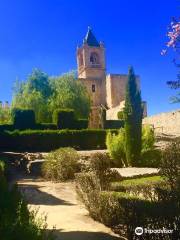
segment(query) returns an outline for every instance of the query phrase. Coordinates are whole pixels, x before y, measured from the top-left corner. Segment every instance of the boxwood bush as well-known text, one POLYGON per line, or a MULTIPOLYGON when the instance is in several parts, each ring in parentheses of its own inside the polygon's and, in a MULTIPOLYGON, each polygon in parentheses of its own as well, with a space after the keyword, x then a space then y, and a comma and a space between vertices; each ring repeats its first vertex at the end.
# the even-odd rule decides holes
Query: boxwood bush
MULTIPOLYGON (((51 151, 57 149, 61 147, 72 147, 76 149, 90 150, 93 149, 105 149, 106 147, 105 142, 107 130, 95 130, 85 129, 83 130, 30 130, 20 131, 18 130, 10 132, 7 131, 0 134, 0 149, 6 150, 27 151, 34 151, 32 152, 41 151, 51 151)), ((116 132, 116 130, 111 130, 112 132, 116 132)))
POLYGON ((148 199, 145 197, 143 197, 140 192, 139 195, 132 195, 126 192, 100 191, 97 183, 97 179, 92 174, 88 173, 81 173, 76 175, 76 186, 77 192, 84 203, 90 214, 94 219, 99 221, 103 223, 108 226, 115 228, 120 234, 128 239, 137 239, 135 233, 135 229, 138 225, 144 228, 155 229, 173 229, 173 233, 169 234, 163 234, 161 233, 153 235, 144 234, 141 239, 149 239, 150 235, 151 239, 164 239, 168 240, 173 239, 180 239, 180 207, 178 202, 164 200, 162 199, 158 201, 156 200, 148 199))
POLYGON ((79 155, 78 154, 74 149, 70 148, 61 148, 57 150, 50 152, 46 157, 44 162, 42 166, 42 174, 46 179, 54 181, 63 181, 67 180, 74 179, 75 173, 79 171, 80 171, 79 155))
POLYGON ((74 124, 75 120, 75 113, 73 109, 58 109, 54 111, 53 116, 53 122, 57 125, 58 129, 73 129, 74 124))
POLYGON ((12 118, 13 124, 15 129, 30 129, 34 127, 36 123, 35 120, 35 114, 33 110, 21 109, 13 109, 12 112, 12 118))

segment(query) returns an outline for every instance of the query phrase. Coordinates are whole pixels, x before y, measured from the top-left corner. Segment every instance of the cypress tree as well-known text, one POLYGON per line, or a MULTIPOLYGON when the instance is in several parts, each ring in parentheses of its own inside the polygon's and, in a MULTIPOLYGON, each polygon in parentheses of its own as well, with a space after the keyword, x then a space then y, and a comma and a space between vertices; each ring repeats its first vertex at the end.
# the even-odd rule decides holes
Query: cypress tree
POLYGON ((142 116, 143 110, 142 112, 141 94, 139 89, 137 85, 136 78, 132 67, 130 67, 129 70, 128 75, 128 79, 126 87, 125 104, 124 112, 125 128, 125 137, 126 155, 127 161, 130 166, 137 166, 140 159, 141 151, 142 126, 142 116))

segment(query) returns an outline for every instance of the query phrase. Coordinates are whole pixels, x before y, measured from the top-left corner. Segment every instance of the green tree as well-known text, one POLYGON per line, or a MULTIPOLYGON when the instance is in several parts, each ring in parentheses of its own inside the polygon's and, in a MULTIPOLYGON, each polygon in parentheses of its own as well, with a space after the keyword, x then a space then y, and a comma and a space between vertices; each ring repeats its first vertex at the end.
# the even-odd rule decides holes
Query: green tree
POLYGON ((51 120, 51 114, 48 108, 48 104, 49 98, 52 93, 49 81, 49 78, 47 74, 38 69, 34 69, 25 82, 21 82, 17 80, 14 86, 13 91, 13 96, 12 107, 15 108, 30 109, 34 110, 37 122, 50 122, 51 120))
POLYGON ((27 87, 30 92, 34 91, 34 90, 41 93, 43 97, 47 99, 51 94, 51 88, 49 82, 49 76, 44 72, 38 69, 34 69, 30 75, 29 76, 27 80, 27 87))
POLYGON ((9 108, 4 107, 0 106, 0 124, 7 124, 11 123, 11 109, 9 108))
POLYGON ((77 80, 74 73, 70 72, 61 76, 51 78, 51 82, 52 94, 49 101, 49 105, 51 112, 52 112, 57 109, 62 108, 60 109, 67 108, 75 110, 75 113, 78 118, 87 118, 89 114, 90 108, 90 99, 87 93, 85 86, 84 86, 78 81, 77 80))
POLYGON ((50 77, 45 73, 37 69, 35 69, 28 77, 26 81, 22 82, 16 81, 13 91, 13 96, 12 107, 15 108, 30 109, 34 110, 37 122, 51 122, 53 112, 57 109, 70 108, 75 110, 77 117, 82 118, 88 117, 90 106, 90 101, 89 97, 85 88, 76 78, 74 73, 65 74, 61 76, 55 77, 50 77))
POLYGON ((142 118, 143 110, 142 112, 141 94, 139 89, 137 85, 136 78, 132 67, 129 68, 127 87, 126 85, 125 107, 124 109, 125 131, 125 140, 126 154, 126 158, 128 162, 128 164, 132 166, 137 165, 137 164, 140 159, 141 154, 141 150, 142 132, 142 118))

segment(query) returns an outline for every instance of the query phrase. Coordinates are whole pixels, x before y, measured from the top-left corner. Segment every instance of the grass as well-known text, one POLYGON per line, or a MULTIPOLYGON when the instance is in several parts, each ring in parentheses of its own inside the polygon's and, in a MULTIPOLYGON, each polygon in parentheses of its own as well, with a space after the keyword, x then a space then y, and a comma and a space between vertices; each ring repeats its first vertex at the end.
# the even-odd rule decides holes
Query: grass
POLYGON ((163 179, 161 176, 158 175, 156 176, 143 177, 137 178, 127 179, 116 183, 119 184, 120 184, 124 186, 133 185, 144 185, 152 183, 157 183, 164 180, 163 179))
POLYGON ((121 191, 122 189, 126 189, 136 187, 144 187, 152 185, 160 184, 165 181, 164 180, 161 176, 157 175, 158 176, 151 176, 145 177, 133 178, 120 181, 116 182, 113 182, 111 188, 112 186, 112 190, 117 191, 121 191))

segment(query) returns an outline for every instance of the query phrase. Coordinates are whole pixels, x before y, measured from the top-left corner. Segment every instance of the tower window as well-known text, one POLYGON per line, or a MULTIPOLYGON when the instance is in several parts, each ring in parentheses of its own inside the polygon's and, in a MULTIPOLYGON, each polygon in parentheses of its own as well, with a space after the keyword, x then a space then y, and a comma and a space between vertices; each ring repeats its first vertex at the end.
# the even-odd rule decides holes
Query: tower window
POLYGON ((90 63, 93 64, 99 64, 99 58, 97 53, 93 52, 92 54, 91 52, 90 59, 90 63))
POLYGON ((95 92, 95 84, 93 84, 92 87, 92 92, 95 92))

